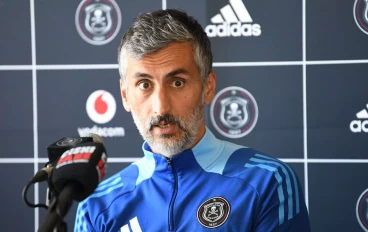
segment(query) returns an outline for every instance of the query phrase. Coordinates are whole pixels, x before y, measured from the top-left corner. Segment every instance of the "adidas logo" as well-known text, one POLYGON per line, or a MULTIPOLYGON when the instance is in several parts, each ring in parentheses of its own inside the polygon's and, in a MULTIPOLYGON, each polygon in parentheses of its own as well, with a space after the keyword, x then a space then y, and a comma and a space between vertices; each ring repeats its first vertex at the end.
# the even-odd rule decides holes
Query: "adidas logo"
MULTIPOLYGON (((356 114, 356 117, 361 120, 353 120, 350 124, 350 130, 355 133, 358 133, 363 132, 368 133, 368 113, 367 109, 364 109, 362 110, 356 114), (366 120, 363 120, 364 119, 366 120)), ((368 109, 368 104, 366 106, 368 109)))
POLYGON ((120 232, 142 232, 141 228, 138 221, 137 217, 135 217, 129 221, 129 224, 127 224, 120 228, 120 232), (129 229, 129 225, 130 223, 130 227, 129 229), (131 231, 130 229, 131 227, 131 231))
POLYGON ((220 13, 211 18, 211 22, 214 23, 206 26, 205 30, 209 38, 210 37, 228 37, 253 36, 257 36, 261 35, 261 26, 258 24, 254 24, 252 19, 242 0, 230 0, 230 4, 227 5, 220 9, 220 13))

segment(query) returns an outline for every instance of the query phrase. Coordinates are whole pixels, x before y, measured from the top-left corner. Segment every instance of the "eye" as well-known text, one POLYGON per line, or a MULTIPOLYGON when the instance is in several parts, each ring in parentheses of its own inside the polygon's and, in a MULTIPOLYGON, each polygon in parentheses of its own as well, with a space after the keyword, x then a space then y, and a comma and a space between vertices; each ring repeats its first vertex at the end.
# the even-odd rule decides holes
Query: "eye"
POLYGON ((182 80, 176 80, 172 82, 172 86, 176 88, 180 88, 183 87, 183 86, 185 82, 182 80))
POLYGON ((149 90, 147 89, 151 88, 151 84, 147 82, 141 81, 143 82, 139 82, 138 85, 138 87, 143 90, 149 90))

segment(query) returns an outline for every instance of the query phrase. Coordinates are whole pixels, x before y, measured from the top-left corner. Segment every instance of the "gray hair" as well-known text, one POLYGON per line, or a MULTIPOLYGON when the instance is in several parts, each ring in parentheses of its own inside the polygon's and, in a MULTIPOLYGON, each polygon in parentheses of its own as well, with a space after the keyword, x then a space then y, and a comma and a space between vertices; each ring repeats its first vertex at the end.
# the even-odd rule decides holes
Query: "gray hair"
POLYGON ((180 10, 172 9, 160 10, 149 13, 141 14, 138 16, 133 24, 127 31, 122 39, 118 52, 119 73, 122 79, 126 81, 127 58, 130 57, 138 60, 146 55, 157 51, 165 47, 174 42, 190 43, 192 45, 194 56, 194 60, 200 73, 202 83, 205 83, 206 79, 212 68, 212 58, 211 45, 206 33, 204 31, 200 24, 192 17, 180 10))

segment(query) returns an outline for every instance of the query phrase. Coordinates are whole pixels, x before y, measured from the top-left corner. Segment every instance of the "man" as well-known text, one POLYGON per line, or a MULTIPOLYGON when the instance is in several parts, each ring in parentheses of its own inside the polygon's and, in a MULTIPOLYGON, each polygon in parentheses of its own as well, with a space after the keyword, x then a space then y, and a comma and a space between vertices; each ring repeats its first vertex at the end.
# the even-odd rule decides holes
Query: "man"
POLYGON ((75 231, 224 231, 310 231, 308 214, 297 177, 290 167, 280 161, 264 155, 254 150, 217 139, 205 126, 204 113, 205 104, 210 104, 215 94, 216 76, 212 69, 212 56, 209 39, 197 21, 183 12, 176 10, 160 10, 154 12, 140 15, 124 36, 119 51, 119 71, 121 76, 120 85, 124 108, 131 113, 135 123, 144 140, 143 149, 144 157, 100 184, 95 193, 79 204, 76 218, 75 231))

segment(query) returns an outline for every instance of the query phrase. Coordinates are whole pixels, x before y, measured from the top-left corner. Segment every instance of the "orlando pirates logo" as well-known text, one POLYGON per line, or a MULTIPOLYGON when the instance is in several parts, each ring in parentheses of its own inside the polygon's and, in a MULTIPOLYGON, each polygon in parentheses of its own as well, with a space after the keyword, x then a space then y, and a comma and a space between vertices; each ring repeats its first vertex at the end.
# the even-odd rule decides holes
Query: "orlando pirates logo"
POLYGON ((78 33, 85 41, 91 44, 96 45, 103 45, 109 43, 116 36, 119 31, 121 24, 121 15, 120 10, 118 6, 114 0, 83 0, 79 5, 76 12, 75 21, 78 33))
POLYGON ((257 121, 258 117, 258 108, 255 100, 253 96, 246 90, 242 88, 233 86, 234 87, 228 87, 224 89, 217 93, 211 105, 211 112, 210 114, 212 123, 218 132, 223 135, 230 138, 239 138, 244 136, 248 134, 254 127, 257 121))
POLYGON ((366 34, 368 34, 368 0, 355 0, 354 9, 354 18, 356 23, 360 29, 361 30, 366 34))
POLYGON ((360 225, 364 231, 368 232, 368 189, 366 189, 360 196, 357 202, 356 209, 356 213, 357 219, 360 225))
POLYGON ((214 197, 210 199, 209 199, 200 205, 200 206, 197 211, 197 218, 201 225, 208 228, 215 228, 220 226, 225 223, 227 219, 230 212, 230 205, 227 200, 221 197, 214 197))

